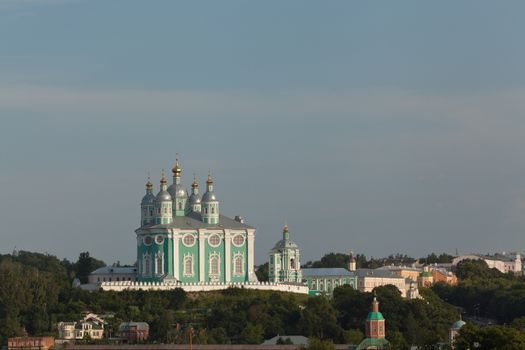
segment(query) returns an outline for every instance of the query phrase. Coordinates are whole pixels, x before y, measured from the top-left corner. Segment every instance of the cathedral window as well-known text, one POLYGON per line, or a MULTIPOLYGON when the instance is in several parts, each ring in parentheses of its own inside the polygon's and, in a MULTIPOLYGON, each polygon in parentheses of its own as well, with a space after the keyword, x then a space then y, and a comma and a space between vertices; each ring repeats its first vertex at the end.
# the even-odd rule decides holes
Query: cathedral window
POLYGON ((157 275, 161 275, 164 274, 164 257, 162 252, 158 252, 156 255, 156 273, 157 275))
POLYGON ((216 276, 220 275, 220 271, 219 266, 220 258, 218 254, 216 253, 212 253, 214 254, 211 254, 209 262, 210 276, 216 276))
POLYGON ((208 207, 205 207, 205 214, 208 214, 208 207))
POLYGON ((233 244, 238 247, 242 246, 243 245, 245 240, 243 235, 242 234, 238 234, 233 237, 233 244))
POLYGON ((143 275, 149 276, 150 275, 151 275, 152 268, 151 263, 151 257, 149 254, 145 254, 143 258, 143 275))
POLYGON ((234 275, 239 276, 243 275, 244 273, 244 259, 242 254, 241 253, 237 253, 234 257, 234 275))
POLYGON ((190 234, 186 234, 183 238, 183 244, 188 247, 190 247, 194 245, 195 243, 195 239, 194 235, 190 234))
POLYGON ((192 276, 194 275, 193 266, 193 257, 192 255, 188 255, 184 257, 184 276, 192 276))
POLYGON ((221 239, 218 234, 213 234, 209 236, 208 241, 209 245, 213 247, 217 247, 220 245, 221 241, 221 239))
POLYGON ((292 257, 292 259, 290 259, 290 267, 291 269, 295 269, 295 261, 292 257))
POLYGON ((215 214, 215 208, 213 205, 211 208, 211 213, 214 214, 215 214))

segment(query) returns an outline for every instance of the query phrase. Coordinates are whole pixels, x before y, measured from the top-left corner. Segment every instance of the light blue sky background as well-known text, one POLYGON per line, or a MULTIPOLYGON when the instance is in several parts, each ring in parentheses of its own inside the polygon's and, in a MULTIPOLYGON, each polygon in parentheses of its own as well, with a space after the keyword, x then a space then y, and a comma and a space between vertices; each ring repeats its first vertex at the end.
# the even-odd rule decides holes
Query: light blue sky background
POLYGON ((523 249, 525 222, 525 88, 524 2, 518 1, 381 1, 230 1, 188 2, 158 1, 0 0, 0 187, 1 253, 10 252, 14 248, 46 252, 75 260, 83 250, 108 262, 132 263, 135 259, 134 230, 139 222, 139 208, 147 171, 151 171, 157 191, 161 168, 172 169, 176 151, 181 153, 184 183, 188 186, 195 171, 202 186, 209 168, 213 172, 224 215, 242 214, 256 228, 256 263, 266 262, 266 253, 281 236, 281 227, 287 219, 293 239, 303 248, 303 261, 319 258, 327 252, 352 250, 375 257, 397 252, 420 257, 431 252, 465 253, 523 249))

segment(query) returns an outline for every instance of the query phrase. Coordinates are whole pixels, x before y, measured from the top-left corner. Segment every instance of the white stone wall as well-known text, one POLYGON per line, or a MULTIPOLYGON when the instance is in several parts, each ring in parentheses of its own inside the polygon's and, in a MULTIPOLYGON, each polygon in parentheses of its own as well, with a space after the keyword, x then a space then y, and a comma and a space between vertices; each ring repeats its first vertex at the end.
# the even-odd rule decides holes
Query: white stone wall
POLYGON ((187 292, 202 292, 222 290, 232 287, 248 289, 263 290, 268 290, 284 292, 289 292, 301 294, 308 294, 308 288, 306 285, 290 284, 264 283, 257 282, 241 283, 229 283, 225 284, 221 283, 196 283, 182 284, 174 282, 173 283, 135 282, 123 281, 125 282, 108 282, 102 283, 100 287, 104 290, 109 291, 140 290, 170 290, 180 288, 187 292))

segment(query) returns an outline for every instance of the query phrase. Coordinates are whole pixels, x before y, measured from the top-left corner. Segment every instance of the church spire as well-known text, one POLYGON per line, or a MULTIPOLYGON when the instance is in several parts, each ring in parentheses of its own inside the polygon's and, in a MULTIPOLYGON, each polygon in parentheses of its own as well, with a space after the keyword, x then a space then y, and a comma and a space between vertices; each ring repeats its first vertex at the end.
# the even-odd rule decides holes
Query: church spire
POLYGON ((179 155, 180 154, 176 153, 176 161, 175 165, 172 169, 173 177, 175 185, 180 183, 180 180, 182 169, 180 166, 179 161, 179 155))
POLYGON ((161 190, 162 191, 166 191, 167 189, 167 181, 165 176, 164 169, 162 169, 162 173, 160 182, 161 190))
POLYGON ((283 228, 283 240, 289 240, 289 231, 287 223, 286 222, 283 228))

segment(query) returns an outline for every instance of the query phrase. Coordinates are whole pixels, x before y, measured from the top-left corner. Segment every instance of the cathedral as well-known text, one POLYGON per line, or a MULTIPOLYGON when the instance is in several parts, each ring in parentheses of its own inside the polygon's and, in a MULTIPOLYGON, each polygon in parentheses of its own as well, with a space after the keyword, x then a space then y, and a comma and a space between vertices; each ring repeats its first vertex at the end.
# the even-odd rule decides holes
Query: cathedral
POLYGON ((141 202, 141 216, 140 227, 135 231, 137 242, 137 282, 178 282, 186 284, 199 283, 244 283, 257 281, 254 271, 254 248, 255 228, 245 224, 239 215, 233 219, 220 214, 220 202, 214 190, 214 183, 210 173, 206 181, 206 189, 201 198, 199 186, 194 177, 189 195, 183 185, 181 175, 182 171, 178 158, 172 171, 173 175, 172 185, 168 185, 164 172, 161 177, 159 191, 155 196, 150 178, 146 183, 146 193, 141 202))

